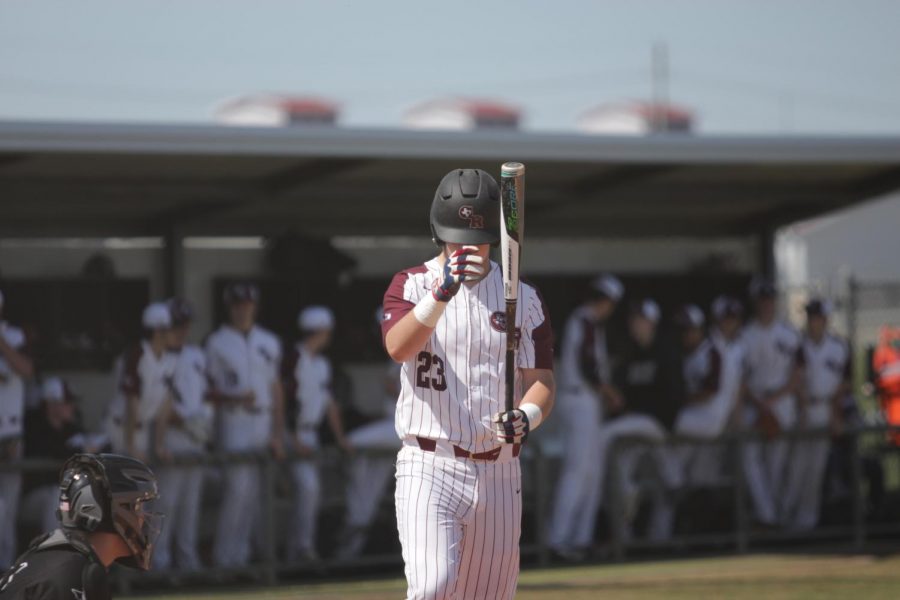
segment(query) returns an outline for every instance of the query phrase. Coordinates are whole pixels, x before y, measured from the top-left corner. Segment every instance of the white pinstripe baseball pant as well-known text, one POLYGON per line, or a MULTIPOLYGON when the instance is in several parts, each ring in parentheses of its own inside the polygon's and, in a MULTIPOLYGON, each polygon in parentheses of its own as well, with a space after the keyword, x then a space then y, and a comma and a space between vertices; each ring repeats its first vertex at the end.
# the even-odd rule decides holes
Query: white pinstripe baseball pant
POLYGON ((408 585, 407 600, 500 600, 514 598, 519 570, 519 545, 522 512, 520 464, 506 447, 497 462, 479 461, 453 457, 442 448, 446 444, 440 444, 436 452, 428 452, 406 444, 398 455, 395 496, 398 526, 408 585))

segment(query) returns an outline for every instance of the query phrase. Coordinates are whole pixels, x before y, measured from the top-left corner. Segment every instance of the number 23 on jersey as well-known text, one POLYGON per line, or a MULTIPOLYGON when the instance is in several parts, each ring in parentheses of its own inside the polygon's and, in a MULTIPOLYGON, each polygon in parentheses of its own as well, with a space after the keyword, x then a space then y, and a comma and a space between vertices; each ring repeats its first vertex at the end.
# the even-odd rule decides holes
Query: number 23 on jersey
POLYGON ((432 389, 440 392, 447 390, 447 383, 444 368, 444 362, 439 356, 423 351, 418 354, 416 361, 417 365, 416 370, 416 386, 425 389, 432 389))

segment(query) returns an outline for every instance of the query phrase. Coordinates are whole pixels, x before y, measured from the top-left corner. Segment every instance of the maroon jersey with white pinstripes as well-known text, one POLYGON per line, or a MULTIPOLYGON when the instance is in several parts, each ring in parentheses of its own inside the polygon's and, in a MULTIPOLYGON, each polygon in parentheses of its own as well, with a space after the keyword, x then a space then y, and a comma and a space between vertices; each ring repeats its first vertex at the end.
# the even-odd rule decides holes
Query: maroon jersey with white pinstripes
MULTIPOLYGON (((484 452, 500 444, 492 432, 491 417, 503 410, 505 359, 505 306, 501 268, 491 261, 490 271, 484 279, 473 285, 462 285, 457 295, 452 298, 425 347, 411 360, 403 363, 401 373, 401 390, 395 415, 396 430, 400 437, 416 436, 449 441, 470 452, 484 452)), ((537 289, 527 283, 520 283, 517 323, 520 338, 517 355, 517 368, 552 369, 552 332, 548 316, 537 289)), ((442 265, 435 258, 423 265, 397 273, 384 297, 384 318, 382 326, 384 335, 431 290, 435 280, 442 277, 442 265)))

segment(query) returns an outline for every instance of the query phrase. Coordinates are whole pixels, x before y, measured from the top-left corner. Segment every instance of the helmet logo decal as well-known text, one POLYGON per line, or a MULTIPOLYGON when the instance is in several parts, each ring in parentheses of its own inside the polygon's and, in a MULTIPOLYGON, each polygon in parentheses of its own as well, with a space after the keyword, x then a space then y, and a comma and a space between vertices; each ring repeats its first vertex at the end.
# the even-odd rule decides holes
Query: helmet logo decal
POLYGON ((459 217, 469 222, 469 229, 484 229, 484 219, 482 215, 476 215, 473 206, 469 205, 464 205, 459 208, 458 213, 459 217))

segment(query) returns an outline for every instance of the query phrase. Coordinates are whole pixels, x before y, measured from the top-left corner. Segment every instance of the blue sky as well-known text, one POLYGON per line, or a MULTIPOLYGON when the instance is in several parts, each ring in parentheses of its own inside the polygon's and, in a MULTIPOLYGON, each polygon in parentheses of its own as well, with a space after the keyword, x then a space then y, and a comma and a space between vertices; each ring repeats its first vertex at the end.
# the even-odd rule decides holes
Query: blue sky
POLYGON ((572 130, 579 112, 600 103, 650 96, 650 60, 652 44, 664 41, 670 53, 670 98, 697 111, 701 131, 708 133, 900 133, 900 3, 896 0, 755 0, 634 0, 630 2, 521 1, 517 2, 340 1, 116 0, 6 0, 0 4, 0 119, 209 122, 213 105, 224 98, 259 91, 310 93, 335 99, 343 105, 342 122, 349 126, 397 126, 405 109, 419 101, 449 94, 505 99, 524 108, 528 129, 572 130))

